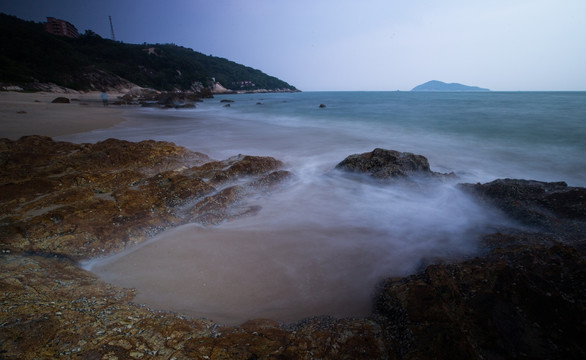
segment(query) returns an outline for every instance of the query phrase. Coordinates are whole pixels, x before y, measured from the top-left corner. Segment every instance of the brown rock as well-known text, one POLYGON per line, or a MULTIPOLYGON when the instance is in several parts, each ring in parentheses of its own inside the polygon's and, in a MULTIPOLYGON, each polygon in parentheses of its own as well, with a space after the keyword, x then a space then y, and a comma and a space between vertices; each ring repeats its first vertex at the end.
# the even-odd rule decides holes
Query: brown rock
POLYGON ((368 153, 350 155, 336 166, 336 169, 354 173, 360 173, 368 175, 376 179, 384 180, 393 179, 405 179, 411 177, 430 177, 453 176, 453 174, 442 174, 431 171, 427 159, 423 156, 410 153, 387 150, 378 148, 368 153))
POLYGON ((0 311, 0 351, 4 359, 65 358, 101 358, 108 355, 126 359, 133 355, 168 357, 176 353, 184 342, 193 337, 205 338, 215 334, 215 326, 211 322, 202 320, 185 320, 170 314, 153 311, 129 302, 135 296, 132 290, 114 287, 101 281, 91 274, 83 270, 67 259, 35 256, 0 255, 0 283, 3 305, 0 311))
POLYGON ((284 172, 279 176, 266 177, 282 165, 280 161, 265 157, 238 156, 224 161, 212 161, 206 156, 166 142, 144 141, 137 143, 110 139, 94 144, 74 144, 54 141, 48 137, 30 136, 14 141, 0 139, 0 207, 6 220, 0 223, 0 232, 3 236, 3 246, 6 250, 56 254, 78 258, 85 258, 120 250, 130 245, 138 243, 169 227, 192 221, 214 224, 240 216, 254 214, 259 209, 248 207, 241 202, 255 192, 269 190, 286 177, 284 172), (228 186, 219 193, 215 187, 238 180, 242 185, 228 186))

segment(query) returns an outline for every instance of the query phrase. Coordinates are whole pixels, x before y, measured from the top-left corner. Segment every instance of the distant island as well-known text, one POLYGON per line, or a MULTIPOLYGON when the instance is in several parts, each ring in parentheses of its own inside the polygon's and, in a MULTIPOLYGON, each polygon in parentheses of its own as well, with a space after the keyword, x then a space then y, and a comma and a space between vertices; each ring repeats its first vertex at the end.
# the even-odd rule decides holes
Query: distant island
POLYGON ((491 90, 474 86, 469 86, 457 83, 445 83, 441 81, 433 80, 420 85, 415 87, 410 91, 420 91, 449 92, 472 91, 480 91, 484 92, 491 90))

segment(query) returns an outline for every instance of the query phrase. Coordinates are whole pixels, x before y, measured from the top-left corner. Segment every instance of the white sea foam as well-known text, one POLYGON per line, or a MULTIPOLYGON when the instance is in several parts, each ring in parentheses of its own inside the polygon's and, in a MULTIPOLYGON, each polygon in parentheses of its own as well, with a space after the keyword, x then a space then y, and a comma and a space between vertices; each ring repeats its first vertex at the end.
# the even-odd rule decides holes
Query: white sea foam
POLYGON ((198 316, 209 317, 225 323, 238 323, 254 317, 267 317, 285 321, 294 321, 310 315, 362 316, 369 312, 371 295, 376 283, 386 277, 405 275, 415 270, 423 258, 458 257, 473 253, 476 249, 478 233, 503 223, 497 215, 486 210, 451 185, 438 185, 419 191, 399 186, 384 186, 350 180, 335 175, 302 179, 282 192, 254 200, 262 209, 260 214, 211 229, 190 225, 167 232, 150 243, 93 264, 93 270, 109 281, 140 289, 137 301, 198 316))
POLYGON ((209 100, 195 110, 173 111, 145 110, 113 128, 64 138, 73 141, 94 141, 112 137, 134 140, 153 139, 171 141, 221 160, 236 154, 268 155, 281 159, 297 177, 293 184, 270 196, 251 199, 250 203, 263 208, 258 215, 211 228, 188 225, 164 233, 148 243, 119 255, 91 263, 91 269, 109 281, 138 289, 137 301, 164 308, 234 324, 255 317, 269 317, 289 322, 311 315, 361 316, 369 312, 371 294, 377 282, 388 276, 404 275, 414 271, 425 258, 466 256, 475 252, 478 235, 502 224, 505 220, 458 190, 454 184, 431 184, 421 187, 385 185, 348 178, 333 171, 334 166, 350 154, 370 151, 376 147, 413 152, 428 157, 433 171, 454 172, 465 182, 484 182, 503 177, 530 178, 545 181, 565 181, 574 185, 585 186, 586 124, 584 120, 584 94, 568 94, 559 98, 538 94, 411 94, 317 93, 313 94, 273 94, 232 96, 235 101, 229 109, 221 107, 218 99, 209 100), (326 103, 328 108, 318 109, 319 103, 326 103), (544 119, 555 119, 543 126, 544 119))

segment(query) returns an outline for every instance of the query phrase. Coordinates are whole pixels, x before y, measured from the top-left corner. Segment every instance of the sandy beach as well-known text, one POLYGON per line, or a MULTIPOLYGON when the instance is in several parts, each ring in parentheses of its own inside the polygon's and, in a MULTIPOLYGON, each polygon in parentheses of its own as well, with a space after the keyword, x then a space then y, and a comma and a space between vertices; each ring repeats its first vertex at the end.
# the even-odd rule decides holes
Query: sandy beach
MULTIPOLYGON (((0 96, 0 138, 8 138, 14 140, 26 135, 40 135, 53 137, 78 133, 112 126, 125 120, 122 116, 124 108, 119 106, 112 106, 104 107, 101 101, 99 92, 63 94, 46 92, 30 93, 25 93, 9 91, 1 91, 0 96), (67 97, 72 103, 64 104, 50 103, 59 96, 67 97)), ((121 94, 114 94, 108 93, 110 101, 115 100, 121 94)))

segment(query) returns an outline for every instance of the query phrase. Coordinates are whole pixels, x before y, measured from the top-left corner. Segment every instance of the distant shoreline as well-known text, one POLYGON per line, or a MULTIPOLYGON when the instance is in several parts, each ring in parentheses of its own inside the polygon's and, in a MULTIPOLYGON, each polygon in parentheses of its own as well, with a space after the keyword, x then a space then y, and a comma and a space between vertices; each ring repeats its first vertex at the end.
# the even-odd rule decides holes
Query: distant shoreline
MULTIPOLYGON (((135 105, 112 105, 105 107, 101 104, 100 92, 74 93, 40 92, 0 91, 0 137, 15 140, 27 135, 39 135, 53 137, 69 135, 107 128, 127 120, 127 111, 140 108, 135 105), (57 104, 51 103, 56 97, 67 97, 72 103, 64 104, 57 104)), ((449 94, 485 94, 491 96, 506 93, 572 93, 579 94, 586 93, 586 91, 491 91, 487 92, 461 91, 371 91, 339 91, 303 91, 309 93, 397 93, 422 94, 429 93, 438 94, 442 93, 449 94)), ((261 92, 243 92, 217 93, 213 96, 243 95, 275 93, 294 93, 302 91, 289 91, 277 92, 273 91, 261 92)), ((111 103, 124 93, 108 93, 111 103)))

